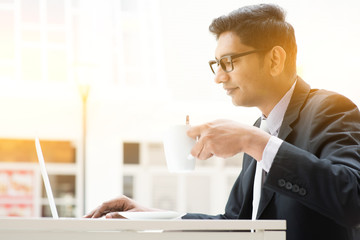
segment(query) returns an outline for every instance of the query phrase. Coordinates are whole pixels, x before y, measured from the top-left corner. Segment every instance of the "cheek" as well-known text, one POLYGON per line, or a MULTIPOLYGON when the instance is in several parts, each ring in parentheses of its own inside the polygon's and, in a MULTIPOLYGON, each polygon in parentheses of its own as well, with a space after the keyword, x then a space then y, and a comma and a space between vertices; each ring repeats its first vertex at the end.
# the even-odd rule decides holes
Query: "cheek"
POLYGON ((256 84, 257 80, 257 73, 249 69, 245 69, 243 70, 238 72, 233 75, 235 75, 234 78, 237 85, 239 87, 242 89, 246 89, 251 88, 252 85, 256 84))
POLYGON ((232 77, 230 78, 234 79, 238 87, 245 91, 246 90, 255 90, 260 89, 265 87, 264 84, 264 80, 262 80, 267 78, 264 75, 264 70, 259 65, 259 61, 251 61, 251 59, 248 61, 241 61, 237 62, 234 66, 234 70, 232 73, 232 77))
POLYGON ((234 70, 233 72, 237 74, 237 75, 242 77, 243 78, 247 78, 253 76, 254 74, 255 73, 259 71, 259 69, 258 65, 252 64, 251 65, 251 61, 238 61, 234 66, 234 70))

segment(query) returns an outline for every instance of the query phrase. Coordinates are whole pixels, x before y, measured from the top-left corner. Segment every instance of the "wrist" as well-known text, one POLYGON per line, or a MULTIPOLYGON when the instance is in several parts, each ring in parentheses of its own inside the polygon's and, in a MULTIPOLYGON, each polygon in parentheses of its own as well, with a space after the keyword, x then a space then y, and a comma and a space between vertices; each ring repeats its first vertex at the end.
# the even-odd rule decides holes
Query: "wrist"
POLYGON ((263 131, 256 127, 253 127, 246 136, 244 144, 244 147, 243 151, 258 161, 262 160, 263 153, 266 146, 270 139, 271 135, 263 131))

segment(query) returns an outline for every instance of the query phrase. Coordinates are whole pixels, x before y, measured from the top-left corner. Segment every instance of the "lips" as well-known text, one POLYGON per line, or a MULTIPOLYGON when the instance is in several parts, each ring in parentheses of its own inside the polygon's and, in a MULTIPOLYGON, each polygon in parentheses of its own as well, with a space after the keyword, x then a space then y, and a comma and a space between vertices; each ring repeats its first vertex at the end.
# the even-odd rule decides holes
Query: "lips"
POLYGON ((237 88, 236 87, 234 88, 224 88, 227 94, 227 95, 231 95, 237 88))

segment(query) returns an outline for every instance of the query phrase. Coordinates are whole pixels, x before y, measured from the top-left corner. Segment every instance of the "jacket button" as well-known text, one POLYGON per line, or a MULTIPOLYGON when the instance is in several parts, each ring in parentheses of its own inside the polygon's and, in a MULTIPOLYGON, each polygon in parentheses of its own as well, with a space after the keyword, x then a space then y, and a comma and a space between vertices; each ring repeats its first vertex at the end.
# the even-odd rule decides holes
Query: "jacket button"
POLYGON ((307 192, 306 191, 304 188, 300 188, 299 191, 299 195, 304 196, 305 196, 307 192))
POLYGON ((293 183, 287 182, 286 183, 285 187, 287 190, 291 190, 293 185, 291 184, 293 183))
POLYGON ((278 184, 280 187, 284 187, 286 184, 286 183, 284 179, 280 179, 278 180, 278 184))
POLYGON ((299 192, 299 188, 300 189, 298 185, 294 184, 292 187, 292 191, 295 193, 299 192))

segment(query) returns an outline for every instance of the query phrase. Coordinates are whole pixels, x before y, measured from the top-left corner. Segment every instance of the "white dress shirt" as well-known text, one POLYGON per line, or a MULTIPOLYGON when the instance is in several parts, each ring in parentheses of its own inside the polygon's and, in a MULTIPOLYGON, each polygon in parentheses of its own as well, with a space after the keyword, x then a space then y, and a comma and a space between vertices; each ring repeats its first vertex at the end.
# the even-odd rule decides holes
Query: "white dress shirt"
MULTIPOLYGON (((274 159, 283 141, 277 137, 279 133, 280 128, 282 124, 284 116, 288 106, 294 90, 296 84, 296 80, 290 89, 277 104, 270 113, 268 117, 266 118, 267 126, 271 135, 272 135, 265 148, 263 152, 262 159, 259 163, 262 168, 263 168, 265 172, 269 172, 274 159)), ((264 115, 261 117, 265 119, 264 115)))

